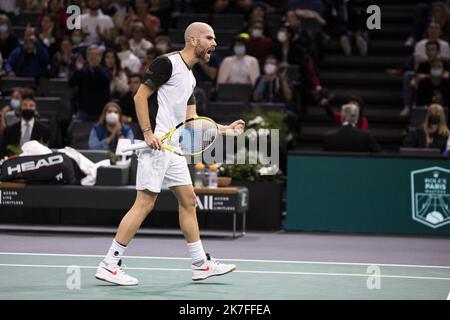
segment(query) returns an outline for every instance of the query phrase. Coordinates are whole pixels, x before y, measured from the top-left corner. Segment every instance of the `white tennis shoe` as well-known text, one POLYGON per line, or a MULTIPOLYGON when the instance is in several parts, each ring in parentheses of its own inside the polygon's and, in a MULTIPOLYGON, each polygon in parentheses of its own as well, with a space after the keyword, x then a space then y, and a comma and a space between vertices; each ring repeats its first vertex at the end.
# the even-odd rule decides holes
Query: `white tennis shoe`
POLYGON ((140 282, 135 278, 127 275, 121 266, 121 259, 118 265, 108 264, 102 260, 97 269, 95 277, 100 280, 123 286, 131 286, 136 285, 140 282))
POLYGON ((226 274, 231 272, 236 269, 236 265, 232 264, 225 264, 221 263, 216 260, 211 258, 209 254, 206 254, 208 260, 199 266, 192 265, 192 270, 193 274, 192 279, 193 281, 197 281, 206 279, 212 276, 218 276, 226 274))

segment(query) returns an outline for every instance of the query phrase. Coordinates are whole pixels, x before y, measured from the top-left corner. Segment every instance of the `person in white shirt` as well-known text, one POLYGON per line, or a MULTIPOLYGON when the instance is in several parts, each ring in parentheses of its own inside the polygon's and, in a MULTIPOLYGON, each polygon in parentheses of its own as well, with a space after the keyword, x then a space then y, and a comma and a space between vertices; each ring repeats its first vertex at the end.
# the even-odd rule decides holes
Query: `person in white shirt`
POLYGON ((145 59, 146 55, 146 51, 154 45, 149 41, 144 38, 145 34, 145 29, 142 23, 138 22, 140 23, 135 23, 132 27, 132 31, 131 33, 132 37, 129 41, 130 50, 138 57, 141 61, 145 59))
POLYGON ((426 45, 429 40, 434 40, 439 42, 440 50, 440 57, 445 60, 450 60, 450 50, 448 42, 444 41, 445 40, 440 39, 441 33, 441 29, 440 25, 434 22, 432 22, 428 25, 427 32, 428 37, 418 42, 415 47, 414 52, 415 67, 417 67, 420 63, 428 60, 426 53, 426 45))
POLYGON ((89 0, 88 2, 89 12, 81 15, 80 19, 83 32, 87 34, 85 41, 88 45, 95 44, 99 44, 110 41, 114 38, 114 24, 110 16, 104 15, 100 9, 101 8, 101 4, 99 0, 89 0))
POLYGON ((134 73, 139 73, 142 64, 139 58, 131 51, 129 47, 129 43, 128 39, 124 36, 119 36, 117 39, 117 44, 120 46, 121 50, 118 54, 119 58, 121 62, 121 68, 126 71, 126 72, 131 74, 134 73))
POLYGON ((254 86, 260 74, 260 67, 258 61, 255 57, 246 54, 245 40, 239 37, 235 39, 233 49, 235 54, 224 59, 220 66, 218 74, 217 83, 236 84, 250 84, 254 86))

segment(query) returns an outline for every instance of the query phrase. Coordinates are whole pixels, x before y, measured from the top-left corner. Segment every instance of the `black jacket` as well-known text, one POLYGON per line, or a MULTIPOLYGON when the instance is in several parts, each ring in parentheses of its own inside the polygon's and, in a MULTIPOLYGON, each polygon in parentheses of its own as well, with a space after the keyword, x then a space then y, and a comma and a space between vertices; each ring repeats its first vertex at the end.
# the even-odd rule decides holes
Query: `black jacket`
POLYGON ((373 136, 368 132, 359 130, 350 125, 346 125, 338 129, 327 133, 326 133, 324 137, 324 143, 323 147, 324 151, 354 152, 380 152, 381 148, 380 147, 373 136))
MULTIPOLYGON (((418 126, 415 130, 411 130, 408 134, 403 143, 403 147, 410 148, 427 148, 426 141, 426 135, 424 130, 422 126, 418 126)), ((440 149, 442 152, 446 149, 448 137, 436 133, 432 136, 433 142, 427 147, 431 148, 440 149)))
MULTIPOLYGON (((19 145, 21 136, 21 120, 19 122, 15 124, 4 129, 3 135, 0 147, 0 157, 4 158, 3 157, 11 153, 7 150, 7 145, 19 145)), ((31 134, 30 140, 36 140, 40 142, 42 141, 46 144, 50 144, 50 130, 46 127, 41 124, 35 119, 35 120, 31 134)))

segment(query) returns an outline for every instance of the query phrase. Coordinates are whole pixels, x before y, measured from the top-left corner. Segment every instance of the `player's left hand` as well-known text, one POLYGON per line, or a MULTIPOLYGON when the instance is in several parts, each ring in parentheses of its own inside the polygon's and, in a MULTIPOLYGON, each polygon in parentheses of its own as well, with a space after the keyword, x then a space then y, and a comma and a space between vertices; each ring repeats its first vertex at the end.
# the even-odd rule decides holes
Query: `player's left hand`
POLYGON ((229 125, 227 129, 231 131, 232 131, 233 134, 238 135, 242 134, 244 131, 245 127, 245 123, 243 120, 239 119, 240 120, 235 121, 229 125))

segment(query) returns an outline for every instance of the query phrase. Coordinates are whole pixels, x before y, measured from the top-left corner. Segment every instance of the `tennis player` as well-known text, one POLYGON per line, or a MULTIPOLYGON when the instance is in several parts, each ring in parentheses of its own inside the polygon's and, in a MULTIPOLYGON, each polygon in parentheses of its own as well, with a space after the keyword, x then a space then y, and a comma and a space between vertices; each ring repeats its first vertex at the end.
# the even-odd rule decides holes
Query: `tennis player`
MULTIPOLYGON (((141 139, 146 141, 150 148, 137 150, 138 162, 136 182, 137 195, 134 205, 123 218, 106 257, 100 262, 95 275, 97 279, 120 285, 137 285, 139 280, 126 274, 121 266, 121 259, 127 247, 145 219, 151 211, 162 188, 169 188, 177 198, 179 206, 179 222, 187 244, 188 251, 192 259, 192 280, 203 280, 212 276, 224 275, 236 269, 235 264, 222 264, 205 253, 200 238, 196 212, 196 197, 185 158, 163 149, 160 137, 185 119, 197 116, 195 98, 193 92, 197 83, 191 69, 199 61, 208 62, 211 54, 217 45, 214 31, 208 24, 196 22, 189 25, 185 31, 185 46, 181 51, 169 53, 159 57, 148 67, 143 81, 134 97, 137 117, 142 131, 141 139)), ((219 125, 219 133, 224 134, 239 134, 243 132, 245 125, 244 121, 238 120, 227 126, 219 125)))

